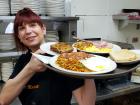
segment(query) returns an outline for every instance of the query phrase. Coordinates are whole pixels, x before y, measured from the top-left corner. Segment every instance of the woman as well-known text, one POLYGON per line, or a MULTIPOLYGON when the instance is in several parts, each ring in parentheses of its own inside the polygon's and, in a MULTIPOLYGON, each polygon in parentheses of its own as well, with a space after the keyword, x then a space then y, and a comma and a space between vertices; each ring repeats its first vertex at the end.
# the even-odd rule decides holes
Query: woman
POLYGON ((0 95, 0 105, 6 105, 10 104, 18 95, 22 105, 70 105, 72 94, 75 97, 79 105, 93 105, 95 104, 96 92, 95 85, 93 80, 88 79, 82 80, 84 79, 71 78, 57 73, 51 70, 47 69, 45 65, 32 55, 31 52, 36 53, 43 53, 39 48, 39 47, 44 41, 44 34, 46 33, 46 29, 42 22, 41 21, 40 17, 28 8, 23 8, 25 9, 20 10, 16 15, 14 23, 14 35, 16 43, 17 49, 27 53, 21 55, 16 64, 14 68, 14 70, 10 78, 6 83, 0 95))

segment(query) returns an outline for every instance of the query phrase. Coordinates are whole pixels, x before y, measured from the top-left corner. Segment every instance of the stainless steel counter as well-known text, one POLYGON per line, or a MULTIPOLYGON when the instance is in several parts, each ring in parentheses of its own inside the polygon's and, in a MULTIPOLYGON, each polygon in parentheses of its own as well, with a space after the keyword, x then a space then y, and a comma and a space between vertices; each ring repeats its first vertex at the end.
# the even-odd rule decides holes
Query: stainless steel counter
POLYGON ((22 54, 20 52, 12 51, 6 51, 4 52, 0 52, 0 63, 11 62, 9 61, 14 62, 12 61, 16 59, 22 54))
POLYGON ((100 101, 108 99, 113 98, 117 96, 120 96, 130 94, 134 92, 138 92, 139 91, 140 93, 140 84, 131 83, 130 81, 128 82, 127 82, 125 86, 121 84, 120 83, 120 87, 117 89, 111 90, 107 88, 105 88, 105 87, 98 90, 97 93, 97 101, 100 101))

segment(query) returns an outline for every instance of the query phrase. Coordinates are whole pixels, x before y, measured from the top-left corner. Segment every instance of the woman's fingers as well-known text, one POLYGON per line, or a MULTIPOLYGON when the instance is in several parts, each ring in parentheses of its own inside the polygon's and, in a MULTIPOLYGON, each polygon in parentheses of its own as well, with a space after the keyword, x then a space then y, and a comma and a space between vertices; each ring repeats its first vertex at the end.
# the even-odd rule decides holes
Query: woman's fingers
POLYGON ((39 53, 44 54, 45 52, 40 49, 39 49, 34 53, 41 54, 39 53))

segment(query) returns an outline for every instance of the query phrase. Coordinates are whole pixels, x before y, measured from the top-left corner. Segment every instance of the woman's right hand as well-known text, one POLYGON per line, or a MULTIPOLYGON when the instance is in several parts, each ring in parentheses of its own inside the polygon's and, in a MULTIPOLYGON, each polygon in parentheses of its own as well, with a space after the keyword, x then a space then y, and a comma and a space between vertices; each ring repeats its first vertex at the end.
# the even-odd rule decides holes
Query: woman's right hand
MULTIPOLYGON (((34 72, 41 72, 45 71, 47 67, 46 66, 44 63, 39 60, 34 56, 32 54, 32 56, 28 64, 27 65, 30 69, 31 70, 34 72)), ((35 53, 39 54, 37 53, 43 53, 40 49, 35 52, 35 53)))

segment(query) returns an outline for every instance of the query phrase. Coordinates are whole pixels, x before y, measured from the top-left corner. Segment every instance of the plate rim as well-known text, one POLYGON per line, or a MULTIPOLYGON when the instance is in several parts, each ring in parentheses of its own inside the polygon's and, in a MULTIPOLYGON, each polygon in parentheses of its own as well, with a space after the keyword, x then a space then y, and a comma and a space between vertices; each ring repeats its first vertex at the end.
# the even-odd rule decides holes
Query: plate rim
POLYGON ((50 50, 50 45, 53 44, 58 43, 56 42, 46 42, 40 45, 40 49, 48 54, 55 56, 55 55, 59 55, 59 54, 55 52, 50 50), (45 49, 42 47, 47 46, 47 50, 43 50, 45 49))

